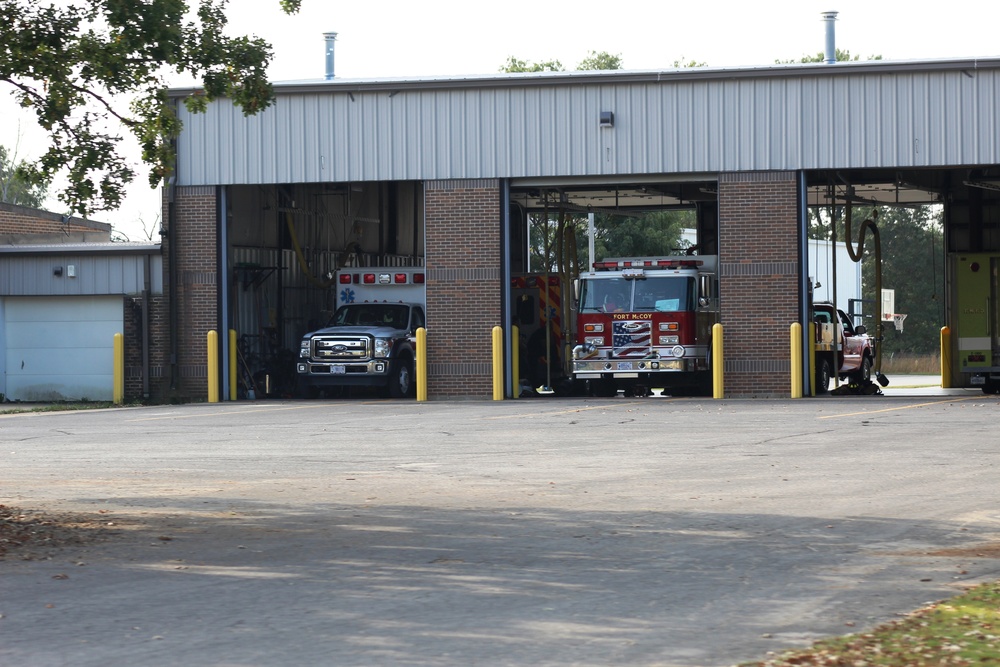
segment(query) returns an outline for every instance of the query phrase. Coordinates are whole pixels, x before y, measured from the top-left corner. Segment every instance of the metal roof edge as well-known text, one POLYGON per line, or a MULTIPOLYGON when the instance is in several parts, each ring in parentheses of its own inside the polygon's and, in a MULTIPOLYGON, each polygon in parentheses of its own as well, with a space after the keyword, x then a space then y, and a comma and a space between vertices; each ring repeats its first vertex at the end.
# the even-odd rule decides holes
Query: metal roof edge
POLYGON ((129 255, 162 254, 161 244, 96 243, 69 243, 64 244, 30 245, 0 245, 0 255, 13 255, 17 254, 32 255, 129 255))
MULTIPOLYGON (((741 67, 700 67, 652 70, 625 70, 488 74, 415 77, 394 77, 363 79, 321 79, 272 83, 276 94, 329 93, 398 92, 405 90, 421 90, 471 88, 510 88, 612 83, 662 83, 676 81, 802 77, 807 76, 835 76, 851 74, 876 74, 914 72, 960 71, 971 73, 981 69, 1000 69, 1000 56, 897 61, 876 60, 868 61, 846 61, 835 63, 796 63, 741 67)), ((169 97, 182 98, 202 90, 196 87, 168 89, 169 97)))

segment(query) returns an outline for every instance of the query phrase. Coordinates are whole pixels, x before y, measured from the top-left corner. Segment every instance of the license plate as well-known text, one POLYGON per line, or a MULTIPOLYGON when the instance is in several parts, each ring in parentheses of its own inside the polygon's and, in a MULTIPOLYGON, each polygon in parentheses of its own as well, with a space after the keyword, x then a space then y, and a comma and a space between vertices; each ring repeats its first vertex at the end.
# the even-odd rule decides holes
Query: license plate
POLYGON ((343 365, 330 365, 330 374, 346 374, 346 367, 343 365))
POLYGON ((630 371, 634 368, 632 362, 617 362, 617 370, 622 371, 630 371))
POLYGON ((970 380, 970 385, 985 385, 986 381, 985 376, 972 376, 970 380))

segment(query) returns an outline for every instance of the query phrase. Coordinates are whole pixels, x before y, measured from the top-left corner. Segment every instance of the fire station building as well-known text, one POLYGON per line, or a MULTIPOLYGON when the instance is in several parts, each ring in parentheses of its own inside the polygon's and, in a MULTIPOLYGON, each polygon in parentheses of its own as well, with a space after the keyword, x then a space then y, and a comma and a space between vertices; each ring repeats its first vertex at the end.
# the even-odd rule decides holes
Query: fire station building
MULTIPOLYGON (((726 396, 789 396, 789 324, 808 321, 807 208, 851 201, 897 205, 936 203, 944 208, 947 253, 1000 251, 1000 58, 951 60, 782 65, 748 68, 546 73, 365 80, 329 79, 275 84, 277 103, 251 118, 227 101, 212 102, 205 113, 189 114, 180 101, 193 90, 171 91, 185 128, 177 143, 177 172, 164 192, 164 320, 171 331, 152 340, 154 395, 206 396, 206 332, 236 330, 241 368, 266 369, 276 383, 293 370, 300 337, 330 316, 333 271, 344 266, 423 266, 425 272, 429 398, 490 398, 492 389, 491 328, 511 325, 510 276, 526 268, 526 216, 544 209, 573 212, 690 208, 696 211, 699 253, 717 254, 726 396)), ((228 339, 222 335, 221 378, 229 382, 228 339)), ((508 362, 507 395, 515 391, 508 362)))

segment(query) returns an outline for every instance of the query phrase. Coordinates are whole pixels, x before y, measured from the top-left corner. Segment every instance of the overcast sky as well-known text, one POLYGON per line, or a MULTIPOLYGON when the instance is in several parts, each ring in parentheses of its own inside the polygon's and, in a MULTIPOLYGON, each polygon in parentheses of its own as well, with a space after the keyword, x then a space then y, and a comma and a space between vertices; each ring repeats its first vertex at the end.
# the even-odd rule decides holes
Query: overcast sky
MULTIPOLYGON (((703 62, 712 67, 770 65, 777 59, 794 59, 824 50, 823 11, 838 11, 837 47, 865 57, 876 53, 889 60, 1000 56, 1000 3, 983 1, 940 4, 938 9, 912 9, 918 3, 876 0, 765 0, 761 2, 593 1, 556 2, 511 0, 495 4, 451 1, 357 3, 328 0, 303 0, 303 12, 295 16, 283 15, 276 0, 231 0, 228 12, 232 34, 252 34, 269 40, 275 51, 270 77, 276 81, 323 77, 325 64, 324 31, 338 32, 335 63, 337 78, 366 78, 496 73, 509 56, 532 61, 557 60, 571 70, 593 50, 620 55, 626 69, 667 69, 677 60, 703 62)), ((94 219, 110 223, 134 240, 146 240, 139 217, 149 226, 159 213, 159 193, 147 188, 143 168, 122 210, 97 214, 94 219)), ((18 133, 17 113, 4 90, 0 99, 0 142, 12 147, 18 133)), ((20 122, 22 156, 35 157, 41 152, 40 134, 27 117, 20 122)), ((62 213, 61 204, 53 198, 47 208, 62 213)))

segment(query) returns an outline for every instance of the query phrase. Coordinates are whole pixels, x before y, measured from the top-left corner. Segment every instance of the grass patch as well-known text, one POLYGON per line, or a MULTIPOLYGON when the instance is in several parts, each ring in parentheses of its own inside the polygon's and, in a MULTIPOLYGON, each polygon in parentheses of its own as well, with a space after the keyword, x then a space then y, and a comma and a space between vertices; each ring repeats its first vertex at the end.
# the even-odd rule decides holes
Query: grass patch
POLYGON ((743 663, 745 667, 890 667, 1000 665, 1000 582, 991 582, 971 589, 962 595, 921 609, 900 620, 880 626, 869 632, 820 641, 807 650, 792 651, 775 658, 760 662, 743 663))
POLYGON ((886 374, 922 374, 939 375, 941 371, 939 353, 922 355, 902 353, 884 354, 882 360, 882 372, 886 374))
MULTIPOLYGON (((117 407, 113 402, 93 401, 86 402, 74 402, 43 404, 35 405, 28 404, 22 406, 0 409, 0 414, 32 413, 33 412, 50 412, 99 409, 117 407)), ((19 405, 15 403, 14 406, 19 405)))

